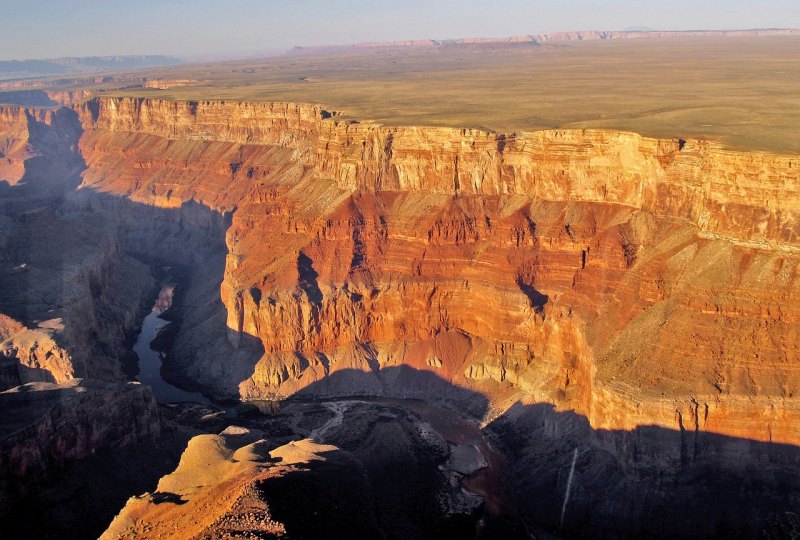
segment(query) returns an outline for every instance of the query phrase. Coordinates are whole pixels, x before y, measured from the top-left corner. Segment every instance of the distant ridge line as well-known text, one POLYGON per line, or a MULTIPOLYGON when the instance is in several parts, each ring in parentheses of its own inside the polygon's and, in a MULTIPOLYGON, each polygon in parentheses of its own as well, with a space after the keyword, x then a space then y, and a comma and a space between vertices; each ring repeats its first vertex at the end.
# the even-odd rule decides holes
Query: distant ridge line
POLYGON ((156 68, 184 64, 182 60, 172 57, 161 55, 112 55, 110 56, 64 57, 43 59, 9 60, 0 61, 0 80, 7 80, 54 76, 68 76, 119 70, 127 70, 147 68, 156 68))
POLYGON ((430 39, 362 42, 346 45, 298 46, 278 55, 321 52, 331 52, 370 48, 431 48, 458 45, 480 45, 533 44, 586 41, 658 38, 696 37, 746 37, 789 36, 800 35, 800 29, 788 29, 766 28, 764 29, 726 30, 651 31, 578 31, 541 34, 520 35, 500 38, 485 38, 475 37, 441 40, 430 39))

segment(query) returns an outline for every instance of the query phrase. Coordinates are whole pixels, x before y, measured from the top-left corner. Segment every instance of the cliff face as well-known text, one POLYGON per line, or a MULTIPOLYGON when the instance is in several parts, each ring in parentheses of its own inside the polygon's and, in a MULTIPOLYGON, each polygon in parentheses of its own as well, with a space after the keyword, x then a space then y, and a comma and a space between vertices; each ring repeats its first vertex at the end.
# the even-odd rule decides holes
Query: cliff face
POLYGON ((686 219, 708 234, 755 242, 798 243, 797 209, 800 205, 800 190, 794 181, 799 160, 796 156, 733 152, 707 141, 655 140, 628 133, 595 130, 553 131, 500 135, 474 130, 431 128, 389 128, 377 126, 325 124, 317 143, 317 171, 349 190, 432 192, 453 195, 518 195, 551 201, 596 202, 625 205, 666 217, 686 219))
MULTIPOLYGON (((796 221, 800 195, 794 172, 800 165, 797 156, 729 151, 709 141, 656 140, 629 133, 604 130, 565 130, 499 134, 467 129, 395 127, 327 120, 335 114, 316 106, 283 103, 179 102, 126 98, 94 99, 77 109, 82 122, 93 130, 81 140, 88 154, 123 154, 135 160, 135 168, 160 170, 181 159, 183 170, 201 171, 241 180, 240 168, 250 182, 221 207, 234 207, 253 181, 267 175, 269 166, 286 160, 287 155, 265 157, 266 146, 291 147, 291 159, 313 169, 319 179, 330 180, 343 190, 430 192, 451 195, 517 195, 553 201, 600 202, 627 205, 667 217, 687 219, 704 232, 757 242, 796 243, 800 229, 796 221), (189 158, 187 140, 243 145, 194 145, 195 154, 189 158), (157 135, 160 139, 152 140, 132 134, 157 135), (108 134, 120 132, 129 135, 112 137, 108 134)), ((100 181, 89 170, 85 182, 95 185, 100 181)), ((211 204, 208 195, 189 195, 211 204)), ((184 182, 174 182, 179 189, 186 189, 184 182)))
POLYGON ((21 176, 0 184, 0 344, 0 388, 4 389, 30 382, 63 382, 76 377, 121 379, 129 357, 129 342, 136 330, 140 313, 155 285, 147 266, 122 253, 115 232, 99 216, 67 209, 65 199, 80 181, 79 174, 86 167, 76 145, 82 131, 74 112, 67 109, 43 110, 10 107, 0 109, 0 136, 19 161, 21 176))
POLYGON ((161 425, 157 404, 149 388, 135 383, 121 384, 74 380, 64 384, 33 383, 0 393, 4 416, 0 431, 0 486, 0 496, 6 495, 9 486, 13 485, 15 494, 23 490, 24 486, 47 478, 60 471, 68 464, 105 448, 117 448, 159 436, 161 425))
POLYGON ((0 111, 0 181, 4 181, 10 184, 16 184, 22 177, 24 173, 24 161, 32 156, 28 144, 27 120, 24 109, 20 107, 2 107, 0 111))
POLYGON ((177 338, 174 371, 216 393, 248 398, 286 396, 305 389, 318 394, 368 393, 432 397, 421 382, 382 374, 390 366, 407 365, 489 395, 499 409, 511 399, 545 401, 583 413, 595 427, 626 429, 645 424, 796 443, 798 368, 800 188, 795 180, 800 162, 795 156, 734 152, 706 141, 657 140, 611 131, 552 131, 503 135, 475 130, 408 128, 337 122, 321 108, 303 105, 220 102, 177 103, 154 100, 112 98, 91 100, 77 109, 84 129, 79 147, 88 167, 82 176, 83 187, 165 209, 197 204, 233 217, 226 237, 227 257, 220 287, 197 295, 177 338), (367 373, 357 388, 330 374, 350 368, 367 373))
POLYGON ((316 132, 320 119, 332 115, 321 107, 286 103, 256 103, 208 101, 182 102, 136 98, 94 98, 75 108, 84 126, 115 132, 130 132, 150 134, 173 139, 181 139, 260 144, 287 144, 294 143, 316 132))

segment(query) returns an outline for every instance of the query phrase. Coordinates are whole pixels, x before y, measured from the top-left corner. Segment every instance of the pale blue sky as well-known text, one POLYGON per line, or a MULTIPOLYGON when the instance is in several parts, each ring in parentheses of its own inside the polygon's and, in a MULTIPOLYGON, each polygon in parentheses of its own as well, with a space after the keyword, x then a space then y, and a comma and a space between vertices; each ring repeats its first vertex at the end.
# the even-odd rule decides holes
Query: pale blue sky
POLYGON ((800 0, 368 0, 0 0, 0 59, 42 58, 47 57, 128 54, 168 54, 182 56, 268 51, 301 45, 344 44, 362 41, 430 38, 441 39, 471 36, 492 37, 571 30, 617 30, 633 26, 644 26, 661 30, 754 28, 761 27, 800 27, 800 0))

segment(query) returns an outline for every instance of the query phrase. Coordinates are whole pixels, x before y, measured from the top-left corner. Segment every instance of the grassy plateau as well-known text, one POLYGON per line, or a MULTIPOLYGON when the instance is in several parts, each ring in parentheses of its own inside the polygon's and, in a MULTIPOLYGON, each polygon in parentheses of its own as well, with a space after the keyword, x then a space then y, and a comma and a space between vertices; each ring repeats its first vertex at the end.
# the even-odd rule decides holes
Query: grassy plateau
POLYGON ((634 131, 648 136, 711 138, 737 149, 754 149, 800 154, 800 36, 767 37, 695 37, 577 42, 537 45, 469 46, 351 50, 179 67, 145 72, 151 78, 193 80, 189 85, 159 90, 141 87, 111 90, 112 94, 181 99, 209 99, 306 102, 323 104, 349 118, 378 121, 385 124, 473 127, 505 132, 554 128, 612 128, 634 131))

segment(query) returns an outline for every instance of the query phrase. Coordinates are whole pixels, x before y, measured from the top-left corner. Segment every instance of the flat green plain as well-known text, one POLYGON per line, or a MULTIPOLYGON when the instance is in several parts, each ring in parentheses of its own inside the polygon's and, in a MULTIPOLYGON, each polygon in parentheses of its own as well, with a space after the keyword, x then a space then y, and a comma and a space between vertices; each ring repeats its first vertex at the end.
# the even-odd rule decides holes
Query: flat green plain
POLYGON ((713 37, 594 41, 540 45, 489 47, 467 46, 433 48, 375 49, 188 66, 147 73, 155 77, 196 80, 191 86, 166 89, 131 88, 114 94, 181 99, 216 99, 250 101, 285 101, 321 104, 351 119, 370 120, 390 125, 474 127, 503 132, 557 128, 612 128, 637 132, 648 136, 678 138, 710 138, 736 149, 757 149, 785 153, 800 153, 800 36, 776 37, 713 37))

